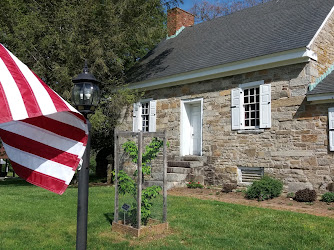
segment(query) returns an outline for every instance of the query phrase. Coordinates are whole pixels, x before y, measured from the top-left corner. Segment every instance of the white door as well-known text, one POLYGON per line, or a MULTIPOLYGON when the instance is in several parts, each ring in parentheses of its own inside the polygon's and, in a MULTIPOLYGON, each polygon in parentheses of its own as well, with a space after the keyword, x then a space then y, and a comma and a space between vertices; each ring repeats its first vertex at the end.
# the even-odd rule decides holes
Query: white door
POLYGON ((201 113, 200 104, 195 104, 191 105, 191 110, 190 115, 191 113, 190 122, 190 133, 191 131, 190 140, 190 146, 191 144, 190 150, 190 154, 193 155, 200 155, 201 151, 201 113))
POLYGON ((202 102, 197 100, 195 101, 187 101, 183 102, 182 108, 181 125, 181 139, 180 143, 181 147, 181 155, 201 155, 202 133, 202 102))

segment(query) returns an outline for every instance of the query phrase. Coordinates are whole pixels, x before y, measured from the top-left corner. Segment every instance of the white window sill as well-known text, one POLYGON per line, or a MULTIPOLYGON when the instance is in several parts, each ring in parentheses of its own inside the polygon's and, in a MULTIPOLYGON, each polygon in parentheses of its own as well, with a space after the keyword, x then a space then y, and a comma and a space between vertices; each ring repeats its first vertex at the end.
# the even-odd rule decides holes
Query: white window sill
POLYGON ((240 134, 259 134, 264 133, 264 129, 241 129, 243 130, 238 130, 237 133, 240 134))

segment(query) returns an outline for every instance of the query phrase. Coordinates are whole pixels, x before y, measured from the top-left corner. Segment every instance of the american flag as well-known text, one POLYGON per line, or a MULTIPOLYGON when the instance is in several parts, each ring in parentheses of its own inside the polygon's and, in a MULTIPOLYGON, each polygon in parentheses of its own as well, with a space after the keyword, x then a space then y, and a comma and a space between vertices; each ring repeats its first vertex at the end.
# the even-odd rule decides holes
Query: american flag
POLYGON ((0 43, 0 135, 6 152, 16 173, 22 178, 33 184, 59 194, 63 193, 71 181, 85 151, 88 135, 88 131, 85 118, 76 110, 51 89, 23 63, 0 43))

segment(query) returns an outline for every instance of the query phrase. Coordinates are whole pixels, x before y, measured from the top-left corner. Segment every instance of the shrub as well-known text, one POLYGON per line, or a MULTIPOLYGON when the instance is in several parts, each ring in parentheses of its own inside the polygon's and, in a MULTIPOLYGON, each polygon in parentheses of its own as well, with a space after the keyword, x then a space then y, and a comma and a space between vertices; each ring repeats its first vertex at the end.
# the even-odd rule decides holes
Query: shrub
POLYGON ((279 180, 272 178, 268 176, 264 176, 261 180, 253 182, 248 188, 246 192, 246 198, 251 199, 257 199, 260 201, 275 198, 273 197, 278 197, 281 193, 283 189, 283 183, 279 180))
POLYGON ((326 193, 322 195, 322 199, 320 199, 324 202, 325 202, 329 203, 334 202, 334 193, 332 192, 326 192, 326 193))
POLYGON ((196 182, 198 183, 191 181, 190 182, 186 184, 188 188, 203 188, 203 185, 200 184, 200 182, 196 182))
POLYGON ((287 194, 287 198, 292 198, 292 200, 295 196, 296 195, 292 192, 288 193, 287 194))
POLYGON ((232 192, 234 188, 235 190, 237 187, 237 185, 235 184, 224 184, 222 189, 221 192, 226 193, 232 192))
POLYGON ((295 193, 295 200, 301 202, 312 202, 316 200, 317 196, 316 192, 315 190, 311 190, 307 188, 305 189, 300 190, 295 193))

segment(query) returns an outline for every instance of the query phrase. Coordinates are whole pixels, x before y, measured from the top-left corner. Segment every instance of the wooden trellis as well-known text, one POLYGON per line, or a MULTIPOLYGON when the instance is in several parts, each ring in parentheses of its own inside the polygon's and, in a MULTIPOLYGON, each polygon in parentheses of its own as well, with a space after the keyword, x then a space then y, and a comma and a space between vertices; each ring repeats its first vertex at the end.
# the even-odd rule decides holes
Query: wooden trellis
MULTIPOLYGON (((138 170, 137 179, 137 228, 140 229, 141 225, 141 206, 142 184, 142 164, 143 142, 143 137, 152 137, 163 138, 163 222, 167 222, 167 144, 166 131, 162 132, 134 132, 116 131, 115 129, 114 136, 114 156, 115 172, 115 176, 118 176, 119 168, 119 158, 118 154, 119 146, 119 137, 138 137, 138 153, 137 172, 138 170)), ((119 200, 118 181, 115 177, 115 199, 114 218, 114 222, 117 223, 119 218, 119 200)))

